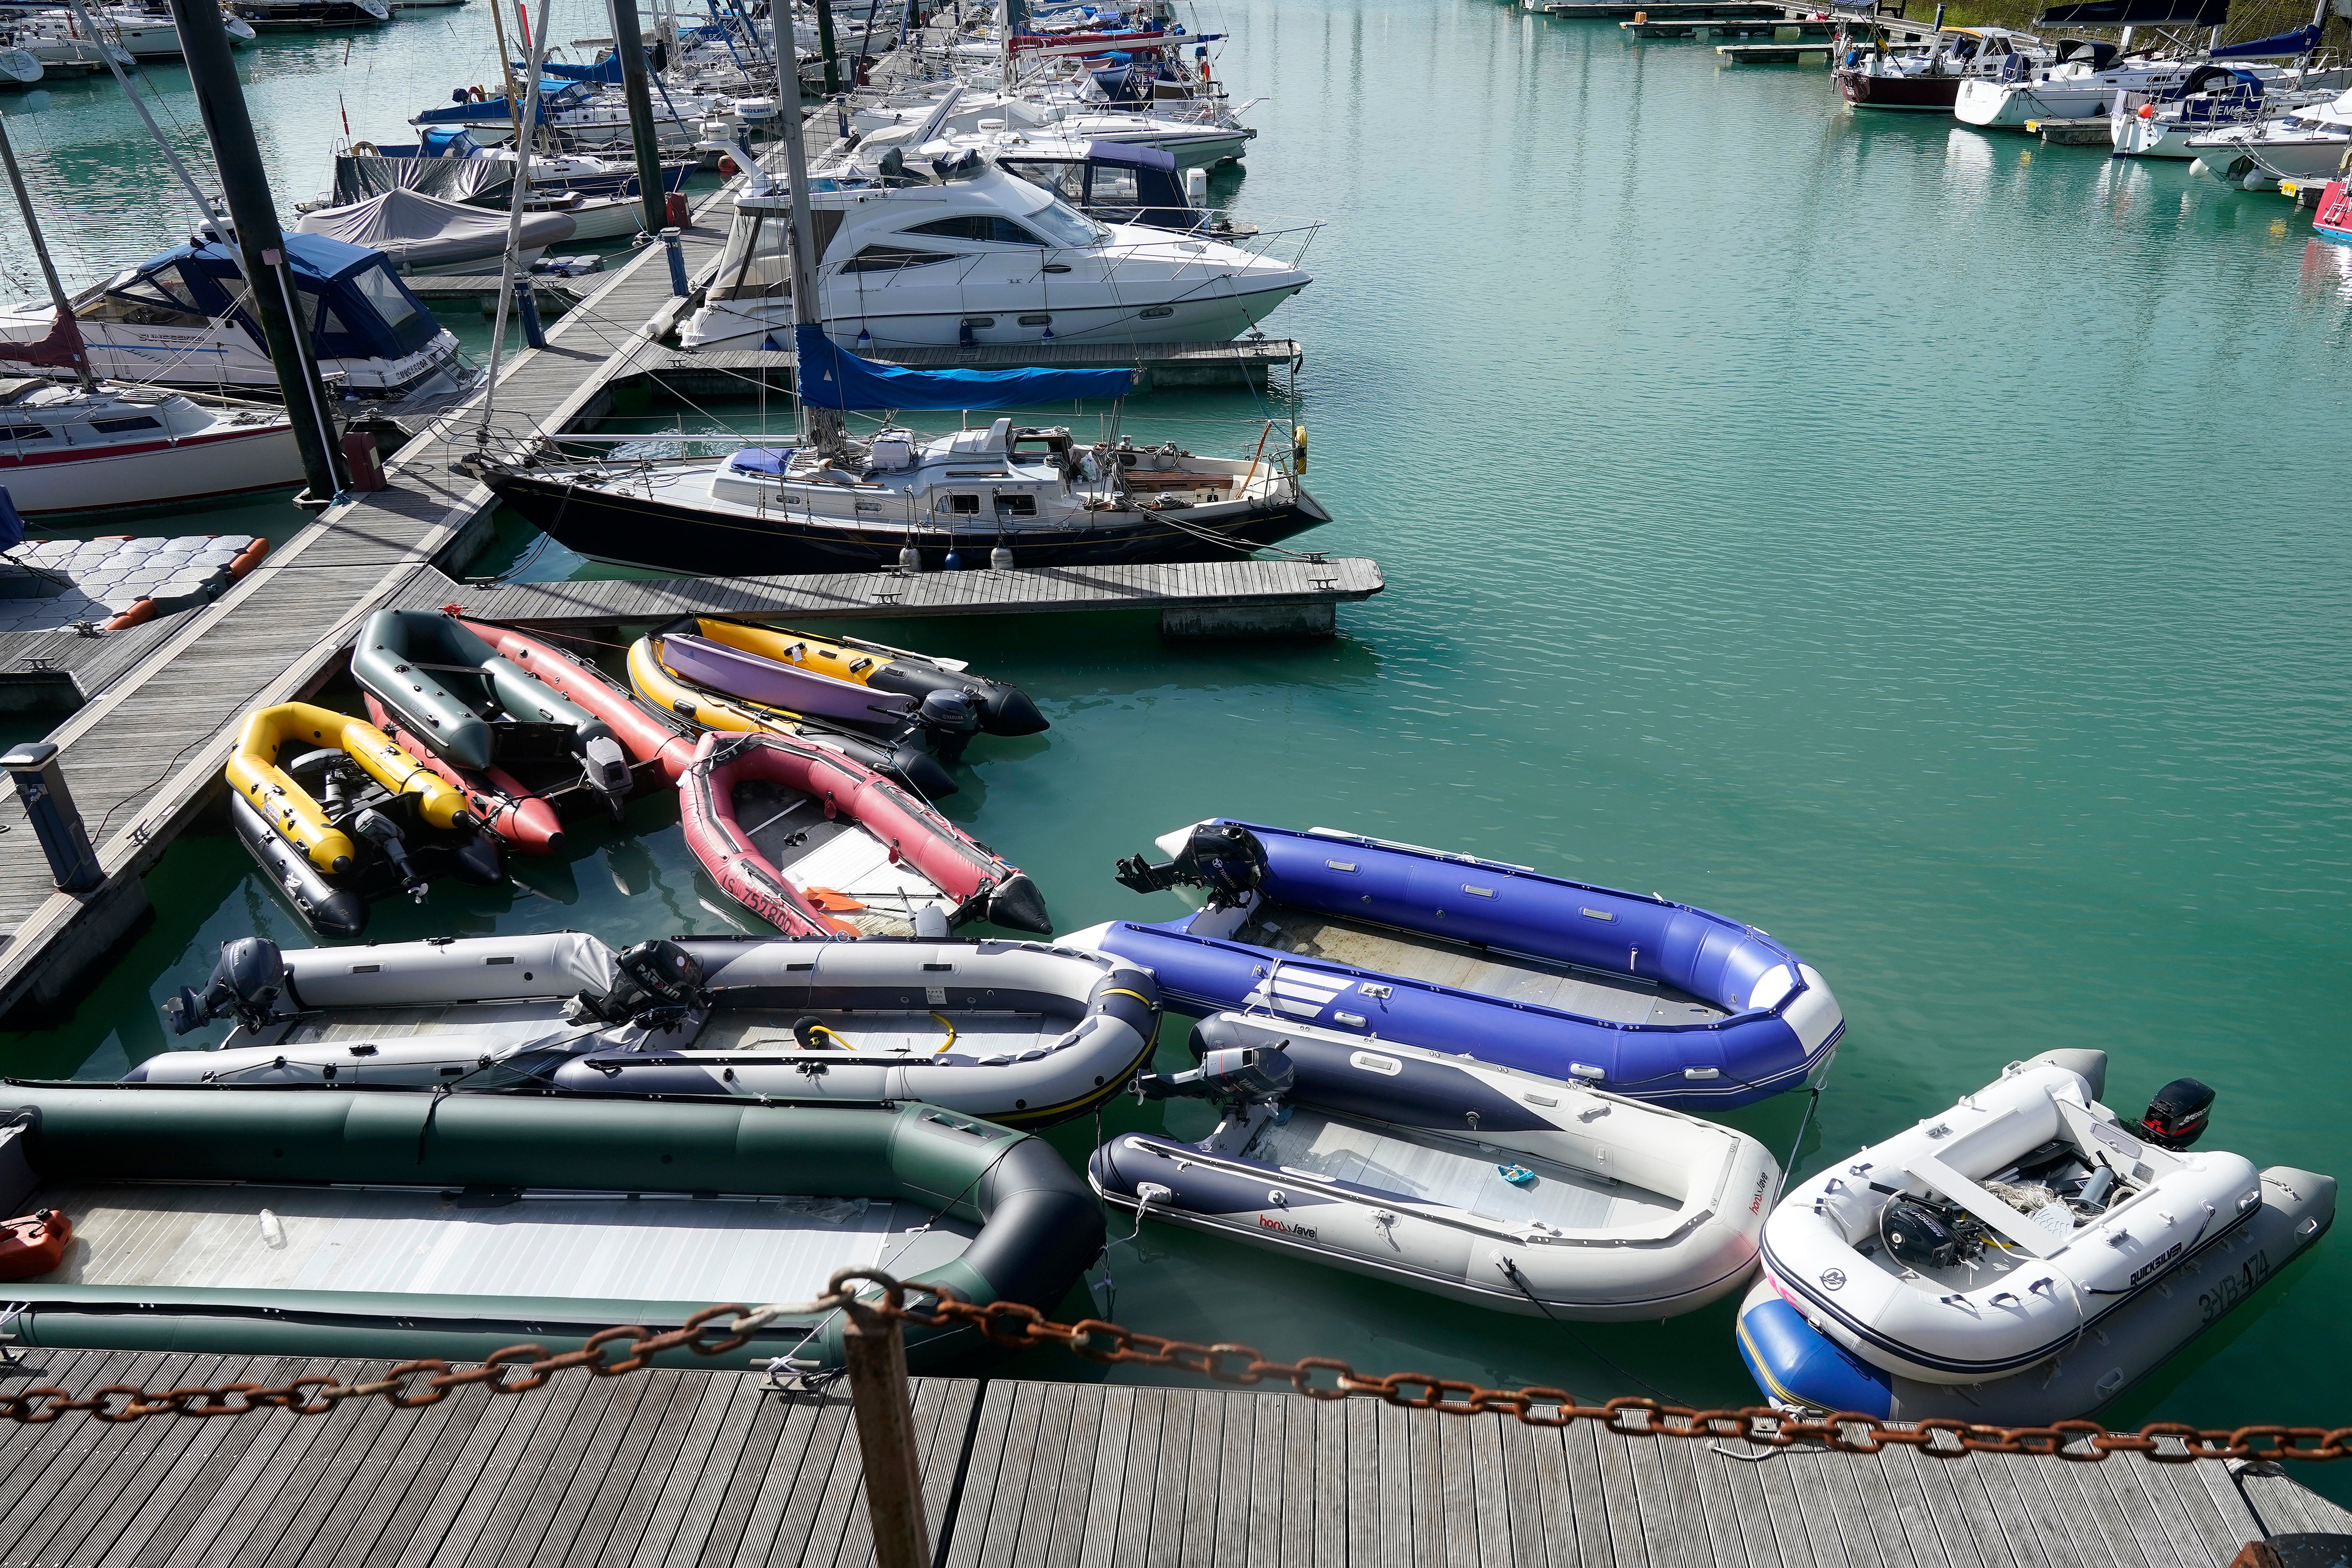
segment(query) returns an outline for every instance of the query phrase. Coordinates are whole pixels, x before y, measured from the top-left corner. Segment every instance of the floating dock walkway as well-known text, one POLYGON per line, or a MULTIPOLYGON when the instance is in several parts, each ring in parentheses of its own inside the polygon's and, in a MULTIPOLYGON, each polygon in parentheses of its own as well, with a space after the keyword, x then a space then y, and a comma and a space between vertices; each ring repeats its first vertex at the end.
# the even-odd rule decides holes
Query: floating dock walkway
MULTIPOLYGON (((0 1018, 14 1027, 55 1016, 85 993, 85 977, 127 939, 149 908, 142 880, 169 846, 219 795, 221 773, 246 712, 307 695, 336 671, 364 617, 386 605, 459 602, 478 592, 440 574, 435 563, 462 563, 488 535, 495 500, 467 468, 481 418, 480 396, 432 422, 384 466, 390 489, 353 494, 324 512, 210 605, 100 639, 66 632, 0 638, 0 711, 75 710, 48 736, 100 872, 93 887, 63 892, 20 808, 0 812, 0 1018)), ((1287 556, 1118 572, 961 573, 916 580, 887 573, 796 587, 721 582, 719 603, 697 603, 690 580, 671 580, 659 602, 648 584, 614 584, 608 591, 656 620, 701 607, 817 616, 1026 613, 1049 609, 1155 609, 1174 636, 1255 636, 1330 631, 1333 605, 1381 591, 1370 562, 1319 563, 1287 556)), ((508 358, 497 384, 490 439, 502 447, 576 428, 610 408, 615 382, 693 360, 662 344, 689 302, 673 296, 662 247, 650 246, 613 271, 562 280, 580 295, 538 348, 508 358)), ((1296 343, 1259 340, 1234 345, 1131 345, 1121 358, 1207 378, 1212 347, 1264 371, 1298 363, 1296 343)), ((688 277, 714 267, 731 216, 732 185, 702 202, 681 240, 688 277)), ((601 592, 601 584, 578 584, 526 591, 523 596, 601 592)), ((1102 348, 1063 353, 1101 363, 1102 348)), ((950 363, 982 363, 944 350, 950 363)))
MULTIPOLYGON (((1874 1456, 1622 1436, 1580 1423, 1562 1430, 1287 1394, 993 1380, 917 1379, 911 1411, 930 1539, 940 1568, 2224 1568, 2249 1541, 2352 1531, 2350 1515, 2267 1466, 2161 1465, 2122 1455, 2095 1465, 1982 1454, 1943 1462, 1893 1446, 1874 1456)), ((875 1559, 848 1397, 764 1392, 758 1373, 659 1371, 603 1379, 572 1371, 531 1394, 499 1397, 468 1387, 422 1411, 354 1399, 320 1416, 268 1414, 102 1424, 75 1413, 41 1426, 0 1423, 0 1531, 9 1562, 73 1568, 299 1564, 306 1568, 638 1568, 867 1564, 875 1559)), ((0 1372, 0 1393, 58 1384, 79 1396, 117 1382, 154 1388, 324 1375, 350 1384, 381 1374, 384 1363, 47 1350, 0 1372)))

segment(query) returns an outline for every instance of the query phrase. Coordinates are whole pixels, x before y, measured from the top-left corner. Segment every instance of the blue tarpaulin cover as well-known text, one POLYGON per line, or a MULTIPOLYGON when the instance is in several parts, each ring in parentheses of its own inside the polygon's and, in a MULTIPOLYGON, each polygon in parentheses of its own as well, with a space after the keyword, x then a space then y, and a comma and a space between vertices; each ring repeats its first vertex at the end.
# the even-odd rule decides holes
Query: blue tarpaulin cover
POLYGON ((817 326, 803 324, 796 328, 798 396, 806 405, 827 408, 940 411, 1006 407, 1087 397, 1116 398, 1132 391, 1139 374, 1130 369, 914 370, 876 363, 838 347, 817 326))
POLYGON ((2311 24, 2297 31, 2227 46, 2211 51, 2212 57, 2218 58, 2257 58, 2305 53, 2317 47, 2321 32, 2320 24, 2311 24))

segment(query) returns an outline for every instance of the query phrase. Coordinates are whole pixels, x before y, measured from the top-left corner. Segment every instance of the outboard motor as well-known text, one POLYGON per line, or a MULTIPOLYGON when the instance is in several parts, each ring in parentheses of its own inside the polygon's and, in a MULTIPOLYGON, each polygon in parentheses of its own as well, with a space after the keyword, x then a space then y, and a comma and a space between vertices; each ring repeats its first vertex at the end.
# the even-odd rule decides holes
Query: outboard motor
POLYGON ((1245 826, 1228 823, 1205 823, 1193 827, 1181 851, 1169 863, 1153 867, 1140 855, 1121 859, 1117 864, 1117 880, 1134 890, 1149 893, 1183 885, 1205 889, 1211 908, 1228 908, 1238 903, 1262 882, 1269 865, 1264 845, 1245 826))
POLYGON ((174 1036, 185 1035, 222 1016, 233 1015, 248 1034, 263 1028, 274 1015, 276 1003, 286 992, 286 973, 280 951, 275 942, 263 937, 245 937, 224 942, 215 966, 202 994, 184 985, 162 1008, 174 1036))
POLYGON ((935 689, 922 697, 916 721, 924 732, 933 753, 950 766, 960 762, 969 742, 981 728, 981 712, 971 695, 962 690, 935 689))
POLYGON ((581 750, 583 774, 589 786, 604 797, 614 822, 622 821, 625 800, 634 786, 634 773, 619 742, 610 735, 598 735, 587 741, 581 750))
POLYGON ((1963 1221, 1916 1198, 1896 1197, 1881 1212, 1880 1233, 1890 1257, 1914 1268, 1951 1268, 1981 1255, 1985 1243, 1982 1236, 1972 1222, 1963 1221))
POLYGON ((703 969, 698 960, 677 942, 656 938, 635 945, 615 956, 616 979, 601 998, 582 991, 566 1005, 566 1019, 575 1025, 597 1021, 612 1024, 634 1023, 649 1029, 667 1029, 681 1020, 689 1008, 704 1001, 703 969))
POLYGON ((1286 1051, 1279 1046, 1233 1047, 1207 1052, 1197 1069, 1172 1075, 1140 1073, 1132 1084, 1139 1100, 1160 1100, 1174 1098, 1190 1098, 1239 1103, 1275 1100, 1290 1091, 1297 1073, 1286 1051))
POLYGON ((353 830, 376 847, 391 865, 413 900, 418 903, 425 901, 429 893, 429 884, 418 872, 411 860, 398 826, 376 808, 369 807, 359 812, 351 824, 353 830))
POLYGON ((2216 1091, 2198 1079, 2184 1078, 2169 1081, 2151 1099, 2139 1131, 2150 1142, 2170 1150, 2185 1150, 2193 1144, 2205 1131, 2216 1091))

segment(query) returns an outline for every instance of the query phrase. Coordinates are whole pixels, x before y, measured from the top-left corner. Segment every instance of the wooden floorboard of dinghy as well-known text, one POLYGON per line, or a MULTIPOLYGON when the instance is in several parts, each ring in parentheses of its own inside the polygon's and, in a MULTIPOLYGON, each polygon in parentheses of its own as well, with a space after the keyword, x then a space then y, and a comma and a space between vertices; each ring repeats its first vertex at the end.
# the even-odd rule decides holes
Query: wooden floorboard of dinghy
MULTIPOLYGON (((2352 1532, 2352 1517, 2274 1467, 2158 1466, 2123 1456, 2093 1467, 1988 1454, 1945 1463, 1895 1447, 1876 1456, 1801 1451, 1733 1458, 1739 1446, 1627 1438, 1581 1425, 1562 1430, 1272 1393, 930 1378, 916 1379, 914 1421, 929 1521, 940 1563, 975 1568, 1390 1568, 1437 1563, 1472 1568, 2220 1568, 2261 1533, 2352 1532)), ((74 1415, 43 1426, 0 1425, 0 1564, 77 1568, 627 1568, 863 1564, 874 1562, 856 1432, 845 1394, 778 1394, 756 1373, 662 1370, 604 1381, 569 1373, 537 1393, 504 1399, 470 1389, 420 1411, 355 1400, 321 1417, 163 1418, 111 1426, 74 1415)), ((148 1386, 376 1376, 384 1363, 208 1354, 27 1350, 0 1388, 148 1386)))

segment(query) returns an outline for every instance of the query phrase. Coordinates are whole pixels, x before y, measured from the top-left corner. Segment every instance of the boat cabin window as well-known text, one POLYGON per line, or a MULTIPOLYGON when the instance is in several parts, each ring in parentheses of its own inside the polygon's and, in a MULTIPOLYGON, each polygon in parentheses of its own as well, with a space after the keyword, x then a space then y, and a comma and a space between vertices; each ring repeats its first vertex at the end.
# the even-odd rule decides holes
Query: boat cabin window
POLYGON ((1049 243, 1018 224, 996 215, 972 214, 934 220, 900 231, 907 235, 1043 247, 1049 243))
POLYGON ((92 428, 100 434, 118 435, 142 430, 162 429, 161 422, 151 416, 139 416, 92 421, 92 428))
POLYGON ((1038 162, 1000 162, 1000 167, 1008 174, 1076 204, 1085 201, 1086 169, 1083 163, 1072 162, 1056 163, 1038 162))
POLYGON ((1089 172, 1088 201, 1097 205, 1136 205, 1141 201, 1137 172, 1133 167, 1096 165, 1089 172))
POLYGON ((373 307, 388 327, 397 335, 404 325, 419 313, 418 304, 385 268, 378 267, 367 268, 352 275, 349 280, 362 298, 373 307))
POLYGON ((998 514, 1020 518, 1034 518, 1038 514, 1035 496, 1027 494, 1000 494, 995 499, 998 514))
POLYGON ((843 273, 893 272, 903 268, 929 265, 956 259, 950 254, 920 251, 895 246, 877 245, 866 247, 841 267, 843 273))
POLYGON ((173 269, 163 269, 110 287, 98 301, 82 312, 82 319, 118 321, 132 325, 190 327, 205 327, 210 322, 173 269))
POLYGON ((1051 244, 1073 247, 1089 247, 1108 242, 1111 232, 1103 226, 1085 216, 1065 203, 1057 199, 1026 215, 1025 222, 1045 235, 1051 244))
MULTIPOLYGON (((751 211, 737 214, 708 297, 716 300, 786 299, 790 294, 789 238, 792 222, 788 214, 751 211)), ((811 213, 813 241, 817 256, 822 259, 844 220, 842 211, 819 209, 811 213)))
POLYGON ((977 494, 953 493, 947 498, 948 504, 947 509, 952 515, 977 515, 980 510, 980 498, 977 494))
POLYGON ((16 441, 37 440, 51 438, 52 433, 47 426, 36 424, 0 426, 0 440, 16 441))

